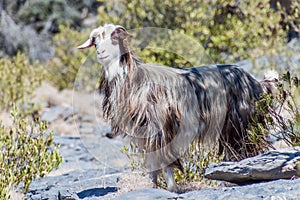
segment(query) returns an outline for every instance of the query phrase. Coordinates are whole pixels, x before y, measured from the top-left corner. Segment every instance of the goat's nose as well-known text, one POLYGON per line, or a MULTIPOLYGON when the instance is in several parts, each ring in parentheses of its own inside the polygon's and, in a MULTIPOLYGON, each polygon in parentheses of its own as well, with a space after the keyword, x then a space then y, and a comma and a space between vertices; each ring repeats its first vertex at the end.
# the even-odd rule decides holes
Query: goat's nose
POLYGON ((102 50, 98 49, 97 52, 99 54, 101 54, 105 52, 105 50, 102 50))

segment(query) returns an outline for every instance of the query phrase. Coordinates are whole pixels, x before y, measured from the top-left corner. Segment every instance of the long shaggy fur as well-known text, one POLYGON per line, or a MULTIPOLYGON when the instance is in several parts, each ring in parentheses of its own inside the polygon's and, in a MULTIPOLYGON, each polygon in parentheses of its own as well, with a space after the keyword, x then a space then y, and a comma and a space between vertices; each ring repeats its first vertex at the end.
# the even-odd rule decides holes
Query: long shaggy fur
POLYGON ((138 60, 130 50, 127 38, 130 36, 123 27, 108 24, 92 31, 88 40, 77 48, 83 49, 95 46, 98 60, 103 65, 102 72, 102 80, 100 84, 100 92, 104 94, 103 108, 105 116, 111 123, 113 136, 119 135, 131 138, 145 154, 146 167, 150 170, 153 181, 156 185, 158 171, 162 168, 168 188, 172 191, 178 191, 173 175, 173 166, 182 169, 180 158, 192 143, 194 141, 202 142, 206 145, 215 145, 219 142, 219 154, 224 153, 226 160, 238 160, 242 158, 252 156, 264 150, 264 146, 259 146, 250 142, 248 129, 255 123, 259 123, 266 127, 263 115, 256 111, 255 104, 259 99, 264 90, 269 90, 268 84, 260 83, 245 71, 233 65, 215 65, 186 69, 179 69, 144 63, 138 60))
MULTIPOLYGON (((118 41, 123 54, 120 61, 120 65, 127 69, 128 73, 124 77, 120 75, 114 77, 111 81, 104 79, 100 85, 100 89, 104 94, 103 108, 105 117, 109 120, 112 126, 113 135, 120 135, 130 137, 137 142, 142 149, 147 152, 155 152, 156 164, 162 163, 166 166, 171 165, 181 168, 178 155, 182 153, 179 149, 186 149, 185 147, 177 148, 181 146, 186 146, 195 139, 206 144, 214 144, 219 141, 220 147, 220 154, 225 152, 225 160, 236 160, 253 155, 258 152, 252 144, 247 142, 248 135, 247 129, 252 121, 251 115, 255 115, 259 122, 263 123, 263 117, 255 113, 255 103, 259 98, 263 91, 261 84, 245 71, 233 65, 216 65, 185 69, 178 69, 143 63, 136 59, 133 53, 128 50, 126 39, 122 38, 118 41)), ((103 72, 104 78, 105 68, 103 72)))

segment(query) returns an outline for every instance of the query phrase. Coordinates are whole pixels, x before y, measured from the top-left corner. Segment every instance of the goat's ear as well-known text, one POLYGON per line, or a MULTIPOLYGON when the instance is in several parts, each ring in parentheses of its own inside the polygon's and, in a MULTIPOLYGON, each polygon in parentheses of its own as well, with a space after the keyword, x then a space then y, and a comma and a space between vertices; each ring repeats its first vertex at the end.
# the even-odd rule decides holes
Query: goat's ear
POLYGON ((112 39, 124 40, 124 39, 132 37, 132 35, 127 32, 125 28, 121 26, 117 26, 117 27, 113 32, 111 35, 112 39))
POLYGON ((80 49, 84 49, 92 47, 94 45, 94 41, 91 39, 89 39, 81 45, 76 48, 80 49))

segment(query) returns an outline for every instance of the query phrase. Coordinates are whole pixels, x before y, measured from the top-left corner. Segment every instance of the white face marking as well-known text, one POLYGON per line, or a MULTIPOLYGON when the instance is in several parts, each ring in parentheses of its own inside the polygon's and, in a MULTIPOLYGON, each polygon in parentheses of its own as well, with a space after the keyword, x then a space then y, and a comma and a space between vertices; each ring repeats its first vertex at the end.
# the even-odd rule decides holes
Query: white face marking
POLYGON ((120 54, 119 45, 115 44, 113 44, 111 38, 111 34, 117 27, 113 25, 109 24, 108 24, 103 27, 100 27, 92 32, 90 38, 92 39, 94 36, 95 40, 95 44, 97 55, 97 59, 99 63, 105 66, 111 65, 113 63, 119 61, 120 57, 120 54))
POLYGON ((102 64, 105 70, 105 76, 109 81, 111 80, 118 75, 119 75, 123 76, 127 71, 126 67, 121 67, 119 63, 121 55, 120 51, 119 46, 118 44, 113 44, 111 37, 112 32, 117 28, 120 27, 111 24, 107 24, 105 25, 100 27, 92 31, 90 35, 90 40, 94 40, 95 48, 96 46, 97 59, 100 64, 102 64))

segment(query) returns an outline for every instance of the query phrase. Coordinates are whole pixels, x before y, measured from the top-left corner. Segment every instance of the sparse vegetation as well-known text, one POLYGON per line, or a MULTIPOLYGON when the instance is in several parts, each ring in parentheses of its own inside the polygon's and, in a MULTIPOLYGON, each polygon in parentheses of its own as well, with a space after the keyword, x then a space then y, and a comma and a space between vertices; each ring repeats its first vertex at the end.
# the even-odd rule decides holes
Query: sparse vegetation
MULTIPOLYGON (((183 157, 183 171, 176 169, 174 174, 175 181, 179 184, 184 186, 184 190, 186 190, 197 189, 193 187, 188 183, 195 182, 200 182, 205 184, 197 184, 199 187, 205 185, 213 187, 215 185, 214 181, 208 180, 203 177, 206 167, 211 163, 215 163, 220 161, 222 156, 218 156, 217 148, 210 147, 212 148, 205 147, 196 141, 190 145, 190 146, 183 157)), ((145 170, 145 159, 144 161, 145 152, 139 154, 138 145, 131 142, 128 146, 124 145, 120 152, 124 153, 129 159, 131 164, 131 168, 133 171, 138 170, 145 170)), ((165 188, 166 186, 162 173, 159 177, 158 183, 160 187, 165 188)), ((198 189, 202 188, 197 188, 198 189)))
MULTIPOLYGON (((174 29, 191 37, 202 44, 208 55, 212 58, 214 62, 232 62, 250 58, 255 58, 264 55, 274 55, 280 51, 283 43, 287 41, 286 31, 290 28, 284 23, 282 23, 282 15, 287 16, 285 20, 299 22, 299 2, 295 1, 292 8, 292 12, 287 13, 285 9, 278 7, 276 11, 270 7, 270 0, 248 0, 244 1, 226 0, 208 1, 210 0, 198 1, 179 0, 162 2, 157 0, 153 1, 148 0, 144 1, 139 0, 121 1, 117 2, 113 1, 99 0, 105 4, 99 7, 98 11, 99 20, 100 24, 108 22, 121 24, 128 29, 144 27, 160 27, 174 29)), ((180 66, 184 62, 168 52, 159 52, 160 57, 156 51, 152 52, 148 49, 145 54, 140 55, 148 62, 159 62, 165 64, 169 64, 166 60, 178 60, 178 62, 172 63, 172 66, 180 66), (160 59, 161 56, 170 59, 160 59)))
MULTIPOLYGON (((54 86, 61 90, 67 88, 73 88, 79 70, 82 65, 87 65, 90 72, 94 72, 95 68, 99 68, 99 64, 97 63, 95 55, 93 49, 82 51, 77 50, 77 46, 88 39, 90 30, 85 30, 81 32, 74 30, 67 25, 65 26, 60 26, 60 33, 54 36, 53 43, 55 50, 55 58, 51 60, 47 63, 48 79, 54 86)), ((90 73, 86 72, 84 77, 80 77, 83 78, 87 83, 87 79, 88 80, 93 78, 89 76, 98 76, 94 73, 90 73)), ((93 89, 96 87, 94 85, 93 89)))
POLYGON ((17 110, 13 110, 11 113, 14 121, 14 127, 4 127, 0 122, 0 167, 1 171, 0 180, 0 199, 9 199, 9 190, 22 184, 24 192, 27 192, 30 184, 32 180, 38 177, 43 177, 48 173, 57 167, 61 164, 62 159, 59 153, 59 148, 57 145, 53 145, 53 132, 48 131, 46 122, 32 122, 20 116, 17 110))
POLYGON ((210 147, 202 145, 195 141, 190 147, 184 156, 184 161, 183 166, 184 170, 185 171, 181 172, 179 170, 175 172, 175 180, 180 184, 186 184, 190 182, 201 181, 203 181, 212 186, 213 186, 213 181, 209 181, 204 179, 203 174, 204 176, 205 170, 209 164, 219 162, 222 158, 222 156, 218 155, 218 149, 215 147, 210 147))
MULTIPOLYGON (((267 110, 274 109, 270 115, 266 115, 266 121, 268 125, 273 127, 276 137, 280 137, 291 145, 300 145, 300 101, 299 76, 300 70, 299 66, 294 66, 293 74, 285 72, 293 68, 288 65, 280 67, 274 58, 279 55, 290 58, 294 52, 288 50, 285 43, 289 40, 287 33, 292 29, 299 32, 300 16, 300 2, 295 0, 289 9, 282 7, 278 4, 276 10, 270 7, 270 0, 246 0, 242 1, 230 0, 200 1, 178 0, 171 1, 143 0, 116 1, 98 0, 98 26, 108 22, 119 24, 129 29, 145 27, 158 27, 167 28, 188 36, 203 45, 203 52, 211 57, 211 62, 222 63, 236 62, 247 59, 254 61, 257 57, 264 56, 268 59, 267 65, 255 65, 256 70, 273 68, 283 74, 277 84, 278 96, 264 95, 256 105, 259 111, 266 114, 267 110), (283 114, 283 109, 287 117, 279 117, 278 114, 283 114)), ((77 51, 76 47, 87 39, 91 29, 86 29, 80 32, 75 27, 80 24, 84 13, 85 4, 79 4, 71 1, 54 0, 50 1, 36 1, 23 7, 17 2, 8 2, 14 15, 19 8, 20 11, 13 17, 26 24, 32 24, 35 30, 42 32, 47 24, 51 24, 49 31, 56 34, 53 39, 53 46, 55 50, 55 58, 50 60, 46 63, 30 63, 25 53, 19 53, 12 58, 4 57, 0 59, 0 110, 10 111, 15 104, 20 113, 13 112, 14 122, 14 127, 8 127, 0 126, 0 164, 1 168, 0 183, 0 198, 7 198, 9 188, 17 186, 22 183, 26 192, 31 181, 36 177, 41 177, 59 165, 61 161, 58 150, 58 146, 53 145, 53 133, 48 130, 47 125, 41 122, 32 122, 26 117, 35 107, 30 101, 33 91, 46 79, 59 89, 73 88, 79 68, 84 64, 93 72, 99 67, 93 49, 82 51, 77 51), (80 12, 70 10, 70 4, 79 6, 80 12)), ((196 64, 208 64, 206 60, 195 61, 183 56, 186 51, 195 56, 197 50, 190 44, 187 49, 182 49, 178 52, 170 51, 168 44, 162 43, 163 49, 156 49, 146 48, 152 44, 145 42, 136 52, 145 62, 158 63, 175 67, 190 67, 196 64)), ((177 182, 182 184, 203 179, 203 171, 210 162, 216 162, 220 160, 215 151, 208 151, 193 143, 185 156, 184 169, 183 173, 176 171, 175 176, 177 182)), ((257 124, 250 128, 249 141, 257 145, 269 145, 264 126, 257 124)), ((142 168, 143 164, 140 158, 136 159, 137 151, 136 145, 132 144, 128 147, 124 147, 122 151, 131 159, 133 169, 142 168)), ((85 82, 98 76, 98 74, 85 71, 81 81, 85 82)), ((178 47, 187 45, 177 38, 172 38, 178 47)), ((94 89, 96 85, 91 85, 88 89, 94 89)), ((162 178, 160 186, 164 186, 162 178)))
POLYGON ((30 184, 33 179, 44 176, 58 166, 61 162, 61 158, 59 154, 59 147, 53 144, 53 133, 49 131, 45 122, 37 121, 32 121, 30 115, 38 106, 31 102, 35 89, 40 86, 45 77, 45 72, 42 66, 38 62, 31 64, 26 54, 19 53, 12 58, 6 57, 0 59, 0 79, 1 87, 0 110, 6 112, 11 111, 12 117, 14 122, 12 127, 5 127, 0 120, 0 199, 8 199, 10 190, 15 187, 22 186, 23 192, 27 192, 30 184))
MULTIPOLYGON (((299 78, 287 72, 280 77, 278 81, 273 84, 276 89, 276 95, 266 94, 261 97, 260 101, 256 102, 256 106, 257 110, 265 116, 265 120, 267 125, 271 131, 271 136, 277 139, 281 139, 285 141, 288 145, 295 146, 300 146, 300 109, 299 98, 298 96, 300 91, 299 84, 299 78)), ((264 126, 260 123, 256 123, 251 126, 249 132, 249 142, 250 142, 256 145, 265 146, 267 150, 269 146, 270 148, 269 136, 264 126)))
POLYGON ((0 88, 1 92, 0 97, 0 110, 10 110, 13 104, 18 105, 19 109, 24 111, 25 105, 32 96, 34 89, 41 85, 42 81, 44 80, 45 76, 44 70, 40 64, 38 63, 31 64, 26 54, 22 53, 18 53, 17 55, 12 58, 6 57, 0 59, 0 84, 1 82, 0 88))

